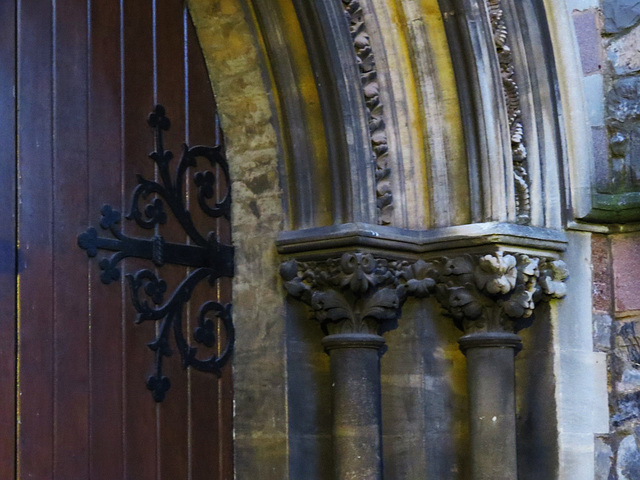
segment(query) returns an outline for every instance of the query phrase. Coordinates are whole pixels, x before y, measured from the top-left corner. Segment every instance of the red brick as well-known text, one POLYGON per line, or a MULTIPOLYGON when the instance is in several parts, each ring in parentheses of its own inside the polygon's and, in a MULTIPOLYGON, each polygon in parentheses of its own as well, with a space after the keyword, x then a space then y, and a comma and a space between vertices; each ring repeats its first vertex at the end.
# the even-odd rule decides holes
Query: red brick
POLYGON ((593 290, 593 309, 597 312, 611 312, 612 304, 612 280, 610 246, 609 240, 607 236, 593 234, 592 239, 593 290))
POLYGON ((613 235, 611 238, 611 249, 613 270, 614 284, 615 310, 617 313, 622 312, 640 310, 640 233, 627 234, 613 235))
POLYGON ((587 75, 599 72, 602 68, 602 64, 601 60, 602 56, 601 37, 598 24, 598 19, 594 10, 588 10, 583 12, 576 12, 573 14, 576 36, 578 41, 581 60, 584 75, 587 75))

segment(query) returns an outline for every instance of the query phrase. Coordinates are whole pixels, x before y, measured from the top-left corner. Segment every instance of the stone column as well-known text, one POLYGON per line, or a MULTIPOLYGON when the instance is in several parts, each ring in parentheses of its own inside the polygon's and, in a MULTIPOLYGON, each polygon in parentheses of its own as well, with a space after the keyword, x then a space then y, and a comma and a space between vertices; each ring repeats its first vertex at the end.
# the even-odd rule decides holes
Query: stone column
POLYGON ((281 266, 281 273, 288 293, 311 307, 312 315, 327 335, 323 340, 323 346, 331 358, 334 461, 335 479, 340 480, 379 480, 383 479, 382 462, 382 447, 380 358, 384 350, 385 341, 381 334, 395 327, 408 290, 401 279, 395 262, 361 253, 345 253, 342 257, 310 262, 288 261, 281 266))
POLYGON ((563 262, 550 260, 521 254, 504 254, 499 252, 487 255, 468 255, 440 261, 441 270, 435 289, 436 297, 465 334, 459 340, 460 347, 467 359, 467 377, 470 419, 471 467, 473 480, 517 480, 517 458, 515 392, 515 356, 522 347, 521 339, 515 332, 529 325, 536 302, 564 296, 566 289, 563 281, 568 276, 563 262))
POLYGON ((382 479, 381 414, 381 395, 380 362, 381 352, 385 342, 380 335, 347 333, 326 336, 322 343, 331 359, 331 367, 333 418, 333 438, 335 479, 382 479))
POLYGON ((336 479, 382 479, 380 388, 380 358, 384 343, 382 333, 395 327, 403 303, 408 296, 423 298, 433 294, 464 335, 458 341, 467 358, 470 411, 471 465, 474 480, 517 480, 517 454, 515 400, 515 356, 522 346, 518 331, 530 324, 536 303, 565 296, 567 271, 563 261, 517 253, 509 254, 499 251, 488 254, 464 254, 452 258, 440 257, 430 260, 388 260, 361 253, 345 254, 340 258, 309 262, 288 261, 281 266, 281 273, 287 293, 307 304, 327 335, 322 342, 330 356, 333 391, 333 432, 336 479))
POLYGON ((515 370, 514 357, 521 346, 520 338, 514 334, 495 332, 497 333, 475 333, 463 336, 459 341, 460 347, 467 357, 469 408, 469 420, 472 474, 474 479, 509 480, 517 479, 517 468, 515 398, 515 370))

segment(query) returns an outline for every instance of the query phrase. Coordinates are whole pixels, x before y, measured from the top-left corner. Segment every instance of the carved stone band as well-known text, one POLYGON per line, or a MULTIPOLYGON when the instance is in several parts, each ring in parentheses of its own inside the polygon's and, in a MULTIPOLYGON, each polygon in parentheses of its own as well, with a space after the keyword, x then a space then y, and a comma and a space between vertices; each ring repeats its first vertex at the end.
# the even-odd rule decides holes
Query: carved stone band
POLYGON ((390 180, 391 169, 389 159, 389 150, 385 123, 375 59, 365 21, 365 15, 359 0, 341 0, 349 23, 349 28, 353 41, 366 106, 369 119, 369 130, 370 140, 375 162, 376 196, 378 215, 378 223, 384 225, 390 224, 393 210, 393 197, 390 180))
POLYGON ((318 321, 326 334, 347 333, 363 333, 380 334, 395 327, 402 305, 409 296, 422 298, 433 295, 454 321, 458 328, 467 334, 475 332, 499 332, 514 333, 528 325, 538 302, 563 297, 566 292, 565 280, 569 274, 563 261, 517 253, 494 252, 489 254, 465 254, 454 257, 440 257, 435 259, 410 261, 382 258, 369 253, 346 253, 339 257, 319 261, 301 262, 291 260, 282 264, 281 272, 287 292, 311 307, 313 318, 318 321))

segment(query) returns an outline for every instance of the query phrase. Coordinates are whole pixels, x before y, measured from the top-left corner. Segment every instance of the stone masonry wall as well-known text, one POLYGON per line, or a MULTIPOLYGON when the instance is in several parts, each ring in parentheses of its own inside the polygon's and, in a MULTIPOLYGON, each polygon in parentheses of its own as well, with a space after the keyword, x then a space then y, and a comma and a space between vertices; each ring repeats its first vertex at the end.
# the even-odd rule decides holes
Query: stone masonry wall
POLYGON ((609 161, 607 129, 605 125, 604 102, 604 81, 606 73, 605 55, 602 37, 602 11, 600 7, 600 0, 567 0, 568 7, 572 12, 580 53, 582 68, 584 90, 588 116, 587 121, 591 128, 595 163, 594 175, 597 188, 606 190, 609 183, 609 161))
POLYGON ((233 188, 233 243, 236 249, 236 269, 233 283, 234 319, 236 330, 236 343, 233 360, 234 382, 234 437, 236 478, 288 479, 287 389, 284 339, 284 300, 278 280, 279 259, 275 247, 275 239, 284 222, 278 172, 279 148, 272 105, 270 101, 271 90, 265 79, 262 55, 245 2, 237 0, 189 0, 188 4, 206 60, 224 130, 233 188))
POLYGON ((640 2, 636 0, 603 0, 602 5, 602 33, 606 52, 605 73, 606 79, 605 114, 609 151, 609 161, 606 167, 606 180, 599 182, 598 188, 606 193, 616 193, 622 191, 637 191, 640 187, 640 48, 640 2))
POLYGON ((604 194, 616 194, 640 191, 640 53, 640 0, 566 0, 572 10, 582 63, 585 95, 593 138, 595 164, 594 179, 596 192, 604 194))
MULTIPOLYGON (((582 62, 585 97, 592 131, 594 158, 594 191, 600 199, 609 197, 613 216, 616 208, 628 208, 630 203, 637 203, 635 196, 640 190, 640 0, 567 0, 572 12, 582 62)), ((610 411, 609 433, 596 438, 596 478, 604 480, 627 480, 640 479, 640 278, 640 233, 592 235, 594 330, 594 349, 608 354, 609 405, 610 411)), ((621 217, 614 217, 602 221, 618 221, 621 217)))
POLYGON ((589 116, 588 120, 592 128, 595 163, 595 190, 602 194, 616 194, 640 191, 640 0, 567 0, 572 10, 582 63, 585 95, 589 116))
POLYGON ((635 233, 608 235, 594 235, 592 242, 593 266, 594 348, 608 354, 610 433, 596 438, 596 480, 634 480, 640 478, 640 297, 640 280, 638 276, 640 269, 640 233, 635 233))

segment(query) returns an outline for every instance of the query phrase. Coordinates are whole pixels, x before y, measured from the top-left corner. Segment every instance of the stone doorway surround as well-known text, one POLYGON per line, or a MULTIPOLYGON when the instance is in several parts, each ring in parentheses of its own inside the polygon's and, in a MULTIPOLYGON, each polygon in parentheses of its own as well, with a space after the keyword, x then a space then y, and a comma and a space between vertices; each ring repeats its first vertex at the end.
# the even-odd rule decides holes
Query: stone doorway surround
MULTIPOLYGON (((570 271, 565 300, 538 304, 533 325, 521 333, 524 346, 515 365, 518 478, 593 478, 593 434, 607 429, 606 368, 599 354, 592 353, 590 269, 583 259, 590 256, 589 233, 568 230, 570 223, 588 214, 590 180, 584 173, 591 154, 581 116, 584 106, 581 88, 574 86, 577 53, 565 2, 499 0, 353 1, 301 1, 190 0, 189 5, 208 64, 225 134, 234 187, 234 237, 238 258, 234 288, 237 346, 234 361, 236 478, 333 479, 330 357, 323 352, 321 329, 308 320, 308 308, 285 296, 283 285, 299 275, 279 277, 282 261, 315 262, 348 254, 380 256, 392 261, 425 262, 466 255, 539 258, 541 266, 562 258, 570 271), (519 115, 505 99, 505 92, 514 85, 518 88, 519 115)), ((381 420, 384 468, 386 478, 466 478, 470 475, 468 405, 467 362, 458 348, 459 331, 434 300, 411 298, 404 305, 398 328, 385 334, 388 350, 381 362, 381 420)))

